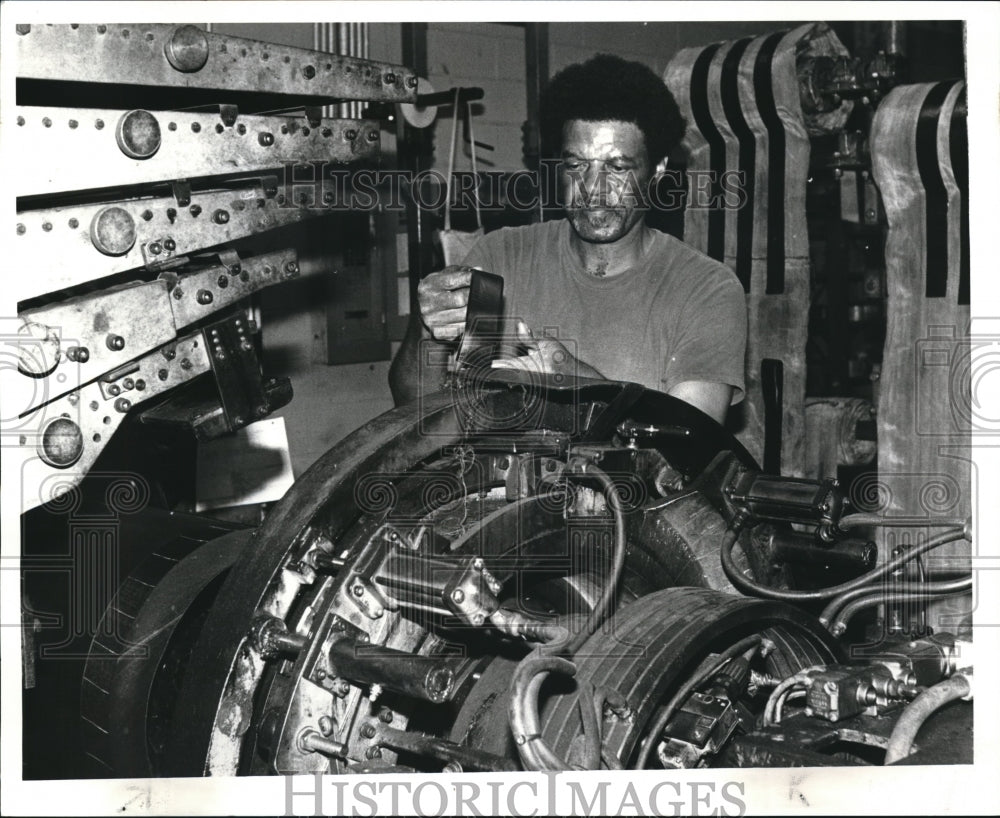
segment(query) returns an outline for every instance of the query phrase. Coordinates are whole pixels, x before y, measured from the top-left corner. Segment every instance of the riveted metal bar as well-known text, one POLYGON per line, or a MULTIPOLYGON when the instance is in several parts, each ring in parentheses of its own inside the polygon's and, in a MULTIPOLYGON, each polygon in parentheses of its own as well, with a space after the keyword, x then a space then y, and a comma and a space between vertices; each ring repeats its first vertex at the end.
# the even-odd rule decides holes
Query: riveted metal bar
POLYGON ((37 409, 23 418, 15 456, 11 474, 16 475, 22 490, 22 512, 44 503, 58 502, 82 480, 131 408, 210 370, 203 334, 199 331, 180 339, 172 349, 174 357, 168 360, 157 349, 139 359, 130 377, 136 385, 127 396, 104 396, 99 382, 93 382, 37 409), (51 448, 54 435, 53 424, 61 424, 58 437, 63 441, 75 438, 80 451, 69 467, 61 468, 46 461, 44 452, 51 448))
POLYGON ((263 288, 298 276, 299 271, 295 249, 286 249, 272 253, 243 260, 237 265, 213 266, 197 272, 180 276, 172 291, 170 301, 175 325, 179 329, 189 325, 263 288))
POLYGON ((33 164, 12 183, 15 195, 26 196, 137 185, 201 177, 232 176, 281 168, 289 163, 334 164, 373 160, 379 156, 379 123, 366 120, 323 120, 319 128, 308 127, 305 117, 240 115, 234 128, 226 126, 218 114, 165 111, 54 108, 21 106, 15 109, 16 126, 12 129, 8 147, 18 156, 45 156, 45 161, 33 164))
MULTIPOLYGON (((298 275, 297 256, 291 248, 229 264, 214 264, 177 278, 172 287, 166 279, 111 288, 20 313, 25 339, 21 346, 22 369, 40 381, 44 388, 36 390, 38 402, 73 389, 103 375, 102 393, 109 397, 127 396, 131 387, 107 376, 145 353, 171 342, 187 326, 259 290, 298 275)), ((164 349, 164 361, 173 361, 175 352, 164 349)))
POLYGON ((299 207, 285 202, 276 182, 268 191, 261 184, 240 189, 191 194, 188 205, 181 208, 172 196, 111 201, 95 204, 25 211, 17 215, 18 230, 9 245, 14 252, 14 266, 18 269, 36 269, 35 275, 22 281, 11 281, 16 301, 53 292, 145 266, 164 267, 206 247, 214 247, 256 233, 329 212, 319 207, 299 207), (122 211, 117 226, 126 236, 118 242, 130 242, 129 248, 120 255, 108 254, 117 237, 108 233, 116 227, 116 223, 106 223, 109 207, 122 211), (41 257, 47 260, 43 266, 36 263, 41 257))
POLYGON ((22 78, 237 91, 346 100, 413 102, 416 96, 416 75, 412 70, 396 65, 207 32, 190 24, 33 25, 17 37, 17 76, 22 78))

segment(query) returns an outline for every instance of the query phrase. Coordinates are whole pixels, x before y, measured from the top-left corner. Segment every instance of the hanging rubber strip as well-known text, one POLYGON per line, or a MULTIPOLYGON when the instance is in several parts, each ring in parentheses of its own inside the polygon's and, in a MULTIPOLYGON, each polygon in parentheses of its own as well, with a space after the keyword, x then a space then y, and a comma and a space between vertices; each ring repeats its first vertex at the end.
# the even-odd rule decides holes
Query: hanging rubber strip
POLYGON ((779 294, 784 292, 785 234, 785 131, 776 107, 773 86, 773 57, 779 42, 785 37, 785 32, 778 32, 767 37, 757 55, 753 72, 754 91, 760 116, 768 132, 767 203, 766 294, 779 294))
POLYGON ((957 299, 958 305, 970 305, 970 268, 969 181, 969 169, 966 92, 964 87, 958 97, 952 113, 949 141, 950 145, 950 156, 953 173, 960 192, 961 201, 960 210, 960 242, 959 281, 957 299))
POLYGON ((922 186, 925 192, 925 295, 929 298, 946 296, 948 272, 948 193, 942 177, 937 149, 938 124, 942 106, 954 83, 948 81, 935 84, 928 93, 921 108, 916 128, 916 158, 922 186))
POLYGON ((743 113, 739 97, 739 65, 752 39, 748 38, 734 43, 725 58, 722 66, 721 95, 723 109, 731 129, 738 140, 738 170, 741 174, 746 195, 744 204, 736 213, 736 274, 746 292, 750 291, 753 242, 756 159, 756 139, 743 113))
MULTIPOLYGON (((717 260, 724 261, 725 249, 725 209, 712 207, 721 190, 721 177, 726 168, 726 147, 724 138, 713 120, 708 103, 709 90, 708 81, 708 74, 710 63, 722 44, 714 44, 704 49, 695 61, 691 74, 690 97, 692 112, 696 124, 709 146, 709 168, 711 176, 706 254, 717 260)), ((699 201, 689 202, 689 206, 699 206, 699 201)))

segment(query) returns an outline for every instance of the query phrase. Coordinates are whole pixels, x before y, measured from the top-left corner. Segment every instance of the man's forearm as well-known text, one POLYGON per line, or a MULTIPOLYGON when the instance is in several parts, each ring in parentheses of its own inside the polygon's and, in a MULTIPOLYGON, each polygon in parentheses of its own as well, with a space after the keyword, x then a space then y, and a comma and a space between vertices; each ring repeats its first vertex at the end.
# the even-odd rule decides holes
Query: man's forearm
POLYGON ((450 348, 433 340, 424 330, 422 323, 417 316, 411 316, 411 320, 401 346, 390 367, 388 381, 395 405, 398 406, 415 401, 419 396, 439 389, 447 371, 447 361, 450 348))

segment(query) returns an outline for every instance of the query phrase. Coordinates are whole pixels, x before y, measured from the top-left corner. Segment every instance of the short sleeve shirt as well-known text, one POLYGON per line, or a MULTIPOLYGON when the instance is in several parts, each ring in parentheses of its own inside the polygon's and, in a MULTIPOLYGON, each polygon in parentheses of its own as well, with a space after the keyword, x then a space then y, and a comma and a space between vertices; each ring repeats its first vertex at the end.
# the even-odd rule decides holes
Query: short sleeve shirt
POLYGON ((733 404, 743 398, 747 316, 744 291, 732 270, 669 235, 653 229, 653 246, 636 267, 606 279, 587 273, 570 244, 572 226, 564 219, 522 227, 500 229, 484 236, 471 250, 463 263, 504 276, 505 317, 523 319, 536 335, 543 333, 556 338, 577 358, 610 379, 635 382, 664 393, 684 381, 718 382, 734 387, 733 404))

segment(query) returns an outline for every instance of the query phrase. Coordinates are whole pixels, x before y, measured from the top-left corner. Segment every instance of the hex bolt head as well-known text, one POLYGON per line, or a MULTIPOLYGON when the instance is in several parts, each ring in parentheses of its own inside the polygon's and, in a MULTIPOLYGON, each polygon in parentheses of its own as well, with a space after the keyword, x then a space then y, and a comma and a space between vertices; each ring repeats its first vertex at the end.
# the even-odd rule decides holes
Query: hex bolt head
POLYGON ((365 591, 363 586, 360 584, 356 584, 351 587, 351 593, 356 597, 360 597, 364 596, 365 591))
POLYGON ((127 391, 134 389, 135 383, 133 379, 129 377, 123 379, 122 384, 123 389, 127 391))
POLYGON ((316 76, 316 68, 312 65, 307 65, 302 68, 302 73, 305 78, 311 80, 316 76))
POLYGON ((112 397, 117 396, 121 393, 121 389, 119 385, 115 384, 108 385, 108 392, 112 397))
POLYGON ((150 254, 155 255, 161 254, 162 249, 162 245, 158 242, 155 241, 148 244, 147 248, 150 254))
POLYGON ((106 338, 106 344, 109 349, 113 351, 121 351, 125 346, 125 340, 122 336, 115 334, 109 334, 106 338))
POLYGON ((206 289, 202 289, 197 292, 196 299, 198 304, 203 305, 209 305, 215 300, 212 292, 206 289))
POLYGON ((413 88, 417 87, 418 83, 418 79, 416 75, 407 76, 406 83, 408 87, 413 88))
POLYGON ((258 135, 258 144, 264 147, 268 147, 274 144, 275 139, 273 134, 269 132, 259 132, 258 135))
POLYGON ((368 131, 367 136, 368 141, 372 142, 377 141, 380 137, 379 131, 373 129, 373 130, 368 131))
POLYGON ((452 601, 458 604, 464 601, 465 597, 464 592, 460 589, 457 588, 452 591, 451 596, 452 601))
POLYGON ((121 151, 131 158, 143 160, 152 157, 158 150, 161 144, 161 133, 159 123, 155 116, 146 110, 134 110, 126 112, 120 119, 116 129, 116 139, 121 151))
POLYGON ((360 732, 361 736, 366 739, 370 739, 375 737, 377 731, 375 726, 371 724, 367 723, 362 726, 360 732))
POLYGON ((192 217, 196 217, 200 215, 202 211, 202 207, 197 204, 192 204, 189 208, 189 212, 192 217))
POLYGON ((379 759, 382 755, 381 749, 377 746, 373 746, 368 748, 365 753, 365 757, 370 760, 379 759))
POLYGON ((286 275, 291 276, 298 274, 299 270, 297 263, 293 261, 288 261, 284 266, 284 270, 286 275))
POLYGON ((215 223, 220 225, 228 223, 230 219, 230 215, 228 211, 220 208, 213 213, 213 220, 215 223))
POLYGON ((393 721, 394 715, 392 711, 387 708, 382 708, 378 714, 378 718, 384 723, 388 724, 393 721))
POLYGON ((164 240, 163 245, 166 251, 173 252, 176 248, 176 243, 172 238, 168 238, 164 240))
POLYGON ((132 405, 131 401, 128 399, 123 397, 119 397, 115 402, 114 406, 117 411, 121 413, 125 413, 129 411, 132 405))
POLYGON ((346 140, 351 141, 355 140, 357 136, 357 131, 354 129, 348 129, 344 131, 344 136, 346 140))
POLYGON ((384 76, 384 82, 387 84, 395 84, 396 80, 396 75, 392 72, 387 72, 384 76))
POLYGON ((141 379, 136 379, 135 384, 135 389, 139 391, 143 391, 146 386, 145 380, 140 378, 141 379))

